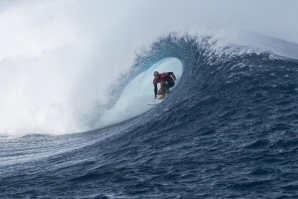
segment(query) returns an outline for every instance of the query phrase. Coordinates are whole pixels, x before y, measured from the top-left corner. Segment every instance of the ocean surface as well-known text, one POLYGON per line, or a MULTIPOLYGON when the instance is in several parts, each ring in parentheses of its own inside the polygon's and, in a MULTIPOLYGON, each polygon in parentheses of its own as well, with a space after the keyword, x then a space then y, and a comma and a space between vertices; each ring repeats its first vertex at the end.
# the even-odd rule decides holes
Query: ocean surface
MULTIPOLYGON (((298 62, 297 57, 266 50, 255 50, 243 45, 228 45, 217 48, 218 40, 211 37, 198 37, 194 35, 182 35, 170 34, 156 40, 147 51, 138 54, 131 71, 118 87, 110 90, 115 99, 109 105, 110 109, 122 99, 118 94, 123 92, 128 85, 139 75, 151 69, 154 64, 174 58, 180 61, 183 69, 179 82, 163 102, 127 120, 106 127, 79 133, 62 135, 30 134, 11 138, 2 134, 0 141, 0 198, 169 198, 298 198, 298 74, 298 62)), ((283 48, 298 48, 296 44, 270 38, 271 42, 284 44, 283 48)), ((148 93, 153 97, 152 74, 150 73, 148 93)), ((128 112, 135 110, 133 106, 124 110, 128 112)), ((141 105, 147 101, 139 101, 141 105)))

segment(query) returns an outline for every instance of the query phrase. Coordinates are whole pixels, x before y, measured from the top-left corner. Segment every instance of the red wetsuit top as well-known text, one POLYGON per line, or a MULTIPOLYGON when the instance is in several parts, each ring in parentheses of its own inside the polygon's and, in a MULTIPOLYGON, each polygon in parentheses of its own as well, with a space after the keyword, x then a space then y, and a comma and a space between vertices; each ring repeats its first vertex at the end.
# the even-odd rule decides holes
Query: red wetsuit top
POLYGON ((166 72, 164 73, 160 73, 159 75, 159 79, 155 79, 155 77, 153 81, 154 86, 155 98, 157 95, 157 84, 161 82, 161 81, 165 82, 163 81, 173 82, 173 80, 172 75, 175 79, 176 78, 173 72, 166 72))
POLYGON ((165 73, 160 73, 159 75, 159 79, 158 80, 154 78, 153 82, 154 86, 157 86, 157 83, 160 83, 162 81, 167 81, 172 82, 173 80, 173 78, 169 75, 171 74, 168 74, 172 72, 167 72, 165 73))

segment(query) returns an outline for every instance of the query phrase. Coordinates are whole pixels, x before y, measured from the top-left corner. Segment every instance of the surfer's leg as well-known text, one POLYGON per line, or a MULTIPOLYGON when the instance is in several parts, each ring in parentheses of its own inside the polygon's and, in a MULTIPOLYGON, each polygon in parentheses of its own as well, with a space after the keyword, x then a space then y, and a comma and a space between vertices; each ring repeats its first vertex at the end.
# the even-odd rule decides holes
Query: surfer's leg
POLYGON ((164 82, 160 82, 161 87, 160 91, 161 89, 161 94, 162 96, 158 99, 161 100, 165 98, 165 89, 164 82))
POLYGON ((169 88, 173 87, 175 84, 175 82, 168 82, 168 84, 169 88))
POLYGON ((172 88, 173 86, 174 85, 170 82, 166 81, 164 82, 165 90, 165 94, 169 93, 171 91, 169 90, 171 86, 172 88))
POLYGON ((163 94, 162 93, 162 89, 160 88, 157 93, 159 95, 163 94))
POLYGON ((172 91, 169 89, 175 85, 175 82, 168 81, 166 85, 165 91, 166 89, 165 93, 168 94, 172 91))

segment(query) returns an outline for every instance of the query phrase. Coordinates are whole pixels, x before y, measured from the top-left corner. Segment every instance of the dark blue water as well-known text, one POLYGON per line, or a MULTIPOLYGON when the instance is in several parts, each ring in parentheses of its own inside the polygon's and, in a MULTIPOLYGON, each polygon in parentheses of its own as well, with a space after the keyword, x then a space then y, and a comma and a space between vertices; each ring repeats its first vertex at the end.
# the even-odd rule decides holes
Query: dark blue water
MULTIPOLYGON (((150 51, 139 54, 135 62, 134 69, 129 78, 131 79, 157 62, 165 58, 176 57, 183 63, 184 72, 178 85, 164 102, 142 115, 111 127, 78 134, 60 136, 30 135, 14 139, 0 139, 0 198, 7 198, 271 198, 298 198, 298 99, 298 60, 276 55, 272 52, 261 52, 255 53, 243 46, 227 46, 219 52, 211 38, 198 38, 190 36, 177 37, 172 34, 155 42, 150 51)), ((117 91, 121 90, 129 81, 125 81, 117 91)))

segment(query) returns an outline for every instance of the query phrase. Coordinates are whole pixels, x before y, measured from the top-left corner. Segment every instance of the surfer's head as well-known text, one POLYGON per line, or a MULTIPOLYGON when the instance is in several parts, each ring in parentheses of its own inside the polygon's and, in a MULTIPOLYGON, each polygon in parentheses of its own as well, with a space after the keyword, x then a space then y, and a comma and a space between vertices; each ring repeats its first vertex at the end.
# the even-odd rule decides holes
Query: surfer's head
POLYGON ((155 79, 159 79, 159 74, 156 70, 154 73, 154 75, 155 79))

